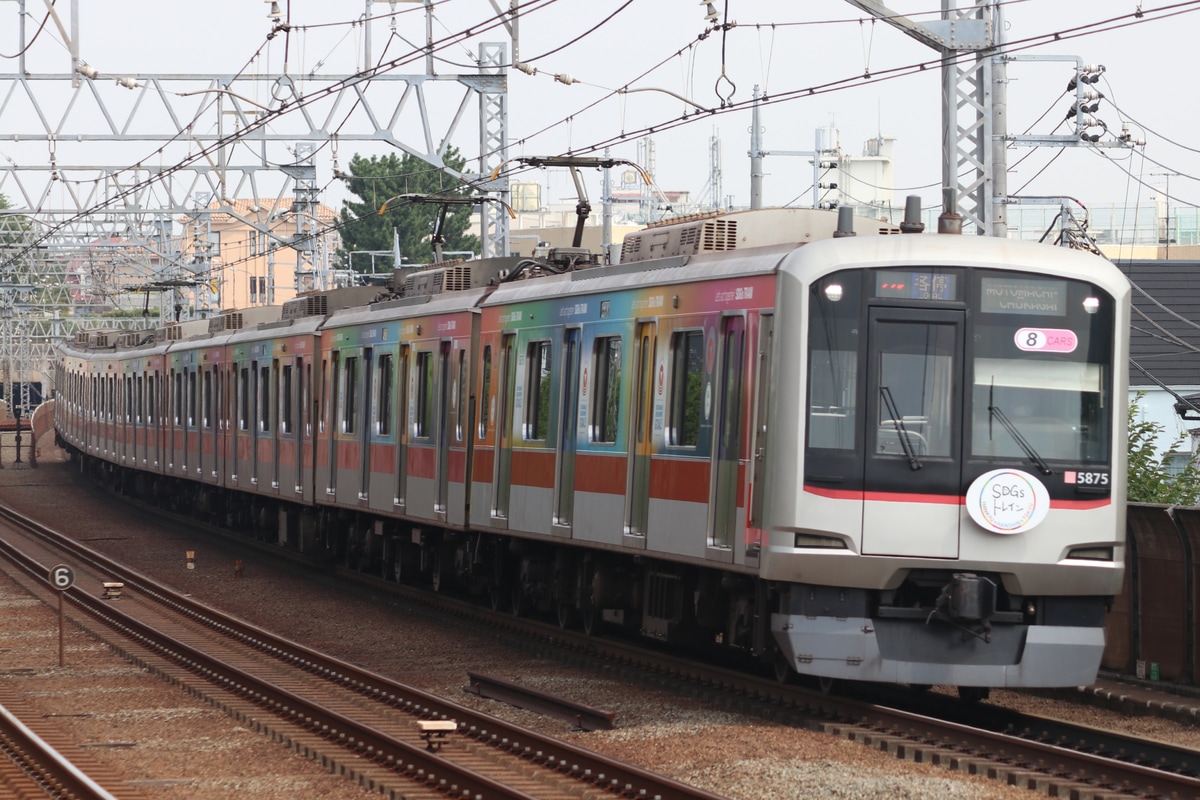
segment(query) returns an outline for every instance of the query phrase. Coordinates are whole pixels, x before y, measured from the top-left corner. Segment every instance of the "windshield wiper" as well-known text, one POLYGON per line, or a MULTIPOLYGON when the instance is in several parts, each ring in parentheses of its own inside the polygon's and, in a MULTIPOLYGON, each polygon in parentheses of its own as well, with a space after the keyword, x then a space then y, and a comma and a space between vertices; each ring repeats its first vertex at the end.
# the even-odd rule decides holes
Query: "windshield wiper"
POLYGON ((892 423, 897 433, 898 440, 912 470, 922 469, 923 465, 917 455, 909 433, 902 421, 889 388, 881 385, 880 390, 881 397, 891 418, 892 423))
POLYGON ((993 403, 994 385, 989 395, 989 429, 992 417, 998 420, 1030 459, 1044 475, 1049 475, 1053 472, 1046 462, 1023 436, 1014 424, 1007 417, 1000 408, 993 403))

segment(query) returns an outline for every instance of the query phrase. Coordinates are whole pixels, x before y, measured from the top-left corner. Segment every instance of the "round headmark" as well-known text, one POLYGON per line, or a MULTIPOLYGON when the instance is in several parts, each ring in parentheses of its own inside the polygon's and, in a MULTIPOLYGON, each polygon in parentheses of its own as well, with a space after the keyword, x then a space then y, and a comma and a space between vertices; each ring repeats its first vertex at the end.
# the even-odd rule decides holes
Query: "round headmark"
POLYGON ((1023 471, 1014 469, 997 469, 981 475, 971 484, 966 497, 967 510, 973 520, 983 528, 998 534, 1016 534, 1030 530, 1043 521, 1048 512, 1050 504, 1049 494, 1043 483, 1036 477, 1023 471))

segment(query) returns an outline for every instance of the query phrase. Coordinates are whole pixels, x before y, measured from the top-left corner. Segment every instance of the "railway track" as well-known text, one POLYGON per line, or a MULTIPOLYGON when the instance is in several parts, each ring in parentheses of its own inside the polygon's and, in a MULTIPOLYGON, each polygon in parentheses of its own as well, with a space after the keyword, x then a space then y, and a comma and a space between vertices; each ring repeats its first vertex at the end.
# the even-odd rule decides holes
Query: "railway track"
POLYGON ((0 691, 0 796, 14 800, 118 800, 100 784, 112 776, 89 775, 79 768, 74 761, 63 755, 54 745, 27 726, 18 715, 19 700, 0 691))
MULTIPOLYGON (((914 702, 912 696, 894 693, 864 697, 839 697, 779 683, 743 672, 679 658, 614 639, 584 635, 547 622, 496 613, 471 602, 443 594, 434 594, 387 582, 387 590, 473 623, 487 624, 544 643, 562 659, 564 651, 590 666, 600 660, 632 680, 666 682, 701 697, 705 702, 803 726, 823 729, 912 760, 928 761, 1062 796, 1089 798, 1126 797, 1200 797, 1195 766, 1200 759, 1196 751, 1072 725, 997 710, 985 704, 970 706, 956 701, 942 702, 932 695, 914 702)), ((374 595, 385 587, 379 579, 341 567, 331 577, 339 583, 356 582, 374 595)), ((261 548, 277 557, 282 552, 275 546, 261 548)), ((242 537, 229 537, 241 545, 255 545, 242 537)))
POLYGON ((77 574, 75 586, 65 593, 72 610, 119 632, 126 656, 203 696, 252 727, 386 795, 413 799, 441 797, 517 800, 624 796, 678 800, 717 800, 718 796, 486 715, 330 657, 213 610, 13 512, 4 511, 4 520, 21 532, 5 536, 0 550, 25 572, 24 582, 34 591, 48 591, 44 578, 50 564, 69 558, 77 574), (104 599, 105 584, 122 583, 120 600, 104 599))

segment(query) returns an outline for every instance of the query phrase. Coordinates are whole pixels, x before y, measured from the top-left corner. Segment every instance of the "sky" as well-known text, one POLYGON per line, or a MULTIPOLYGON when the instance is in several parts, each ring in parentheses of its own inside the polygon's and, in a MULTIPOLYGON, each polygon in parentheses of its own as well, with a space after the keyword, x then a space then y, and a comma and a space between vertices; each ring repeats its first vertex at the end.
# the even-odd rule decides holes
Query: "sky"
MULTIPOLYGON (((865 141, 880 134, 895 137, 897 199, 918 192, 929 206, 938 202, 941 173, 941 99, 935 51, 843 0, 716 0, 717 19, 737 24, 705 35, 707 5, 695 0, 522 0, 518 56, 537 73, 508 72, 510 157, 602 153, 597 144, 610 144, 613 158, 637 159, 636 138, 654 126, 656 184, 664 190, 687 190, 697 200, 708 182, 710 136, 721 141, 723 194, 737 206, 749 203, 750 100, 756 88, 777 101, 762 108, 763 147, 768 150, 813 150, 817 128, 828 128, 847 154, 859 154, 865 141), (889 73, 924 63, 930 68, 886 80, 889 73)), ((1062 37, 1016 53, 1026 59, 1008 64, 1008 132, 1066 133, 1067 83, 1075 71, 1071 59, 1104 66, 1099 117, 1116 133, 1126 124, 1144 149, 1016 148, 1009 150, 1009 190, 1038 195, 1071 195, 1092 206, 1145 203, 1168 186, 1173 205, 1194 207, 1200 200, 1200 157, 1194 134, 1195 114, 1185 61, 1200 28, 1200 2, 1015 0, 1004 4, 1007 41, 1020 42, 1059 32, 1062 37)), ((307 74, 346 75, 361 69, 366 60, 386 61, 410 54, 426 40, 426 21, 419 4, 279 0, 280 9, 295 29, 267 40, 269 0, 207 0, 203 3, 125 0, 118 6, 80 0, 78 42, 81 58, 104 76, 263 73, 307 74), (368 9, 376 17, 400 10, 393 32, 387 18, 373 21, 369 53, 358 21, 368 9)), ((768 157, 763 197, 766 205, 807 204, 812 168, 801 158, 768 157)), ((434 39, 480 25, 496 13, 488 0, 449 0, 435 4, 434 39)), ((58 30, 50 23, 26 55, 27 71, 64 74, 71 66, 58 30)), ((504 39, 494 31, 439 50, 435 68, 441 75, 470 72, 478 42, 504 39)), ((0 73, 14 73, 19 0, 0 0, 0 73)), ((98 162, 146 159, 153 146, 79 143, 73 157, 98 162)), ((464 94, 452 81, 426 85, 431 114, 445 126, 464 94)), ((549 201, 574 201, 574 187, 565 171, 535 170, 514 177, 544 183, 549 201)), ((4 135, 18 125, 0 109, 0 157, 26 162, 42 153, 4 135)), ((470 159, 480 155, 474 105, 470 102, 453 142, 470 159)), ((894 0, 891 10, 922 20, 935 19, 939 0, 894 0)), ((341 149, 342 168, 352 152, 386 154, 391 146, 370 143, 341 149)), ((46 16, 44 3, 25 0, 29 32, 46 16)), ((324 185, 332 169, 327 149, 318 157, 318 182, 324 185)), ((109 95, 135 96, 101 78, 96 89, 109 95)), ((332 182, 324 202, 340 205, 339 185, 332 182)), ((70 3, 60 0, 56 5, 69 32, 70 3)), ((589 175, 591 201, 599 204, 598 176, 589 175)), ((398 67, 406 75, 423 71, 422 61, 398 67)), ((405 135, 419 136, 410 121, 405 135)))

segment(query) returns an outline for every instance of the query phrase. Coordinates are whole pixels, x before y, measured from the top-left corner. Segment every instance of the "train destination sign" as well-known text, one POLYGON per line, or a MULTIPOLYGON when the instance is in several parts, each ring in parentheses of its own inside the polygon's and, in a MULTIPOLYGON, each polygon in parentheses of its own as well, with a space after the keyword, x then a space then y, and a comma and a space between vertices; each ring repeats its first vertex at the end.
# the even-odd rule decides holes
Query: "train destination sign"
POLYGON ((952 301, 957 299, 957 276, 952 274, 924 272, 877 271, 876 274, 875 297, 887 298, 952 301))
POLYGON ((1066 316, 1066 281, 1014 278, 996 278, 984 277, 981 282, 981 300, 980 307, 983 312, 1034 315, 1066 316))

